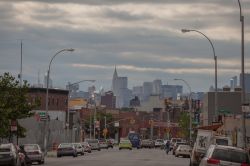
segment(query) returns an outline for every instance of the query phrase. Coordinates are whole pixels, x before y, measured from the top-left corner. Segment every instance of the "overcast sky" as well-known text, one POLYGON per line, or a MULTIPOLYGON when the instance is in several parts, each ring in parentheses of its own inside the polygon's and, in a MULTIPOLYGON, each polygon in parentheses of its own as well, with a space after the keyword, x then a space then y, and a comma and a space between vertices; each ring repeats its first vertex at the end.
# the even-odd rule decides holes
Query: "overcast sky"
MULTIPOLYGON (((129 88, 141 84, 145 81, 152 81, 160 78, 164 84, 183 84, 172 80, 176 78, 185 79, 190 85, 193 91, 208 91, 209 87, 214 84, 214 64, 212 48, 207 39, 197 33, 193 32, 183 34, 180 29, 185 28, 198 30, 206 34, 213 42, 218 60, 218 88, 229 84, 230 78, 241 73, 241 28, 238 0, 68 0, 37 0, 31 1, 13 0, 0 0, 0 73, 9 72, 16 76, 20 71, 20 41, 23 40, 23 77, 31 84, 37 83, 39 70, 42 83, 43 77, 48 67, 50 59, 58 51, 65 48, 75 48, 74 52, 64 52, 57 56, 53 61, 51 72, 54 86, 63 87, 69 82, 75 82, 86 79, 95 79, 97 88, 103 87, 108 91, 111 87, 111 80, 116 64, 119 76, 127 76, 129 88)), ((245 22, 245 71, 250 73, 250 61, 249 57, 250 51, 250 0, 241 0, 245 22)), ((81 90, 86 90, 92 83, 81 83, 81 90)))

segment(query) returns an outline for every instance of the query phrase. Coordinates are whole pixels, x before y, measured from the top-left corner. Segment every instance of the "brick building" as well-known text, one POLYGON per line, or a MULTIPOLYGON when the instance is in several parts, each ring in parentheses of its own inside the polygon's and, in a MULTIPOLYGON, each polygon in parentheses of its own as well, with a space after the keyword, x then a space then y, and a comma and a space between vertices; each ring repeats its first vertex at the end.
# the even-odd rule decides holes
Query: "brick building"
MULTIPOLYGON (((50 119, 56 119, 65 122, 66 118, 66 113, 68 109, 68 90, 56 89, 49 89, 49 93, 48 108, 50 119)), ((40 101, 40 106, 39 106, 33 111, 40 112, 45 112, 46 108, 46 88, 32 88, 34 87, 30 88, 28 93, 29 97, 29 102, 34 103, 36 99, 40 101)))

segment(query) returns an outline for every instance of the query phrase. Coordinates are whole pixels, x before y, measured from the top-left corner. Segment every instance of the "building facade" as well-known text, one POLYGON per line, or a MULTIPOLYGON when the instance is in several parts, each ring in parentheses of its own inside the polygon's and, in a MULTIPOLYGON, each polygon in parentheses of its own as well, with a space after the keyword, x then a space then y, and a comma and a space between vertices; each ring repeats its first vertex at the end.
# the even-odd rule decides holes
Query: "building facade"
POLYGON ((101 105, 105 105, 107 109, 108 108, 111 109, 115 109, 116 102, 116 98, 113 93, 112 91, 107 91, 109 92, 106 92, 104 96, 101 96, 101 105))
MULTIPOLYGON (((242 114, 241 109, 241 92, 239 91, 233 91, 235 92, 227 91, 222 91, 217 93, 217 102, 218 106, 217 115, 222 115, 226 114, 237 115, 242 114)), ((201 124, 205 126, 210 125, 211 125, 214 120, 215 114, 215 92, 210 92, 206 93, 203 100, 202 113, 202 117, 200 118, 201 122, 201 124)))

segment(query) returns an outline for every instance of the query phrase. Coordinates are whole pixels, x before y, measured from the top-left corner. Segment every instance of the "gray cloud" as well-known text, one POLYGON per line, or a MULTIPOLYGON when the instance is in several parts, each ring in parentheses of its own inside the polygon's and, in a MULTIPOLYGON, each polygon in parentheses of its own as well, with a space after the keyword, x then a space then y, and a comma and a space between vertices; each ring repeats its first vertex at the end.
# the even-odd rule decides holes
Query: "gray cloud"
MULTIPOLYGON (((24 77, 32 83, 37 82, 38 69, 44 75, 50 59, 60 49, 73 47, 77 50, 72 53, 64 53, 54 60, 52 68, 52 76, 54 84, 62 87, 69 81, 73 82, 83 79, 97 79, 97 87, 104 86, 106 90, 110 88, 114 65, 118 65, 118 71, 120 75, 129 77, 129 87, 158 78, 162 79, 164 83, 174 83, 173 79, 177 77, 187 79, 195 90, 207 90, 209 86, 213 84, 213 72, 214 64, 210 45, 203 37, 193 33, 185 34, 180 33, 180 28, 194 28, 207 34, 213 41, 218 58, 219 82, 220 87, 229 82, 230 77, 238 73, 240 66, 240 23, 238 19, 238 3, 231 1, 217 1, 213 0, 201 1, 185 1, 181 0, 167 1, 128 1, 124 0, 120 1, 90 0, 92 1, 27 1, 28 5, 18 1, 2 1, 0 7, 0 72, 10 71, 15 74, 19 73, 20 63, 20 39, 23 39, 24 49, 24 77), (103 66, 107 68, 75 67, 71 64, 78 64, 103 66), (180 69, 195 71, 181 73, 180 69), (193 70, 203 70, 203 74, 193 70), (189 10, 190 3, 193 8, 189 10), (35 2, 44 2, 38 4, 35 2)), ((249 41, 249 1, 243 1, 246 18, 246 62, 250 51, 248 47, 249 41)), ((245 65, 249 73, 249 66, 245 65)))
POLYGON ((125 11, 118 11, 110 9, 106 9, 103 13, 103 16, 106 17, 110 18, 119 19, 127 21, 133 21, 142 20, 153 19, 153 16, 145 13, 143 14, 137 15, 139 14, 132 14, 125 11))

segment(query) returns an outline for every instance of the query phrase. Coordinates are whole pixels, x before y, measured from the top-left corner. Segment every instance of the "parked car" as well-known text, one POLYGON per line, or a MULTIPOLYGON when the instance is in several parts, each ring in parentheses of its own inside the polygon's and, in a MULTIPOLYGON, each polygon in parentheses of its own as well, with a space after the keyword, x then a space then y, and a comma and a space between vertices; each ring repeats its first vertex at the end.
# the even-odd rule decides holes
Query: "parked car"
POLYGON ((172 138, 170 141, 170 150, 172 150, 174 146, 175 143, 178 142, 182 142, 182 139, 180 138, 172 138))
POLYGON ((101 139, 99 140, 100 148, 103 149, 108 149, 109 147, 107 141, 105 139, 101 139))
POLYGON ((141 148, 154 148, 154 141, 149 139, 144 139, 146 140, 142 140, 141 143, 141 148))
POLYGON ((91 147, 88 142, 82 142, 81 145, 82 145, 84 149, 84 153, 85 152, 91 153, 92 152, 91 147))
POLYGON ((164 144, 165 146, 164 141, 163 139, 156 139, 155 142, 155 147, 157 148, 161 147, 159 148, 164 148, 164 144))
POLYGON ((172 152, 174 156, 175 154, 175 152, 179 145, 188 145, 188 143, 186 142, 176 142, 173 147, 173 152, 172 152))
POLYGON ((183 156, 184 157, 190 157, 192 149, 191 148, 189 145, 179 145, 175 152, 175 157, 183 156))
POLYGON ((26 144, 22 145, 24 150, 29 158, 31 162, 31 163, 36 162, 38 162, 40 164, 44 164, 45 160, 44 159, 44 154, 41 150, 40 146, 37 144, 26 144))
POLYGON ((210 145, 206 154, 203 158, 200 163, 200 166, 215 166, 219 165, 228 166, 249 166, 250 164, 249 156, 247 152, 244 150, 240 148, 230 146, 218 145, 210 145))
POLYGON ((100 151, 101 150, 99 141, 97 140, 99 139, 87 139, 84 141, 88 142, 91 147, 91 150, 96 150, 100 151))
POLYGON ((127 149, 132 150, 132 142, 131 144, 130 140, 126 139, 122 139, 119 144, 119 150, 123 149, 127 149))
POLYGON ((17 148, 16 148, 14 144, 10 143, 8 144, 1 144, 0 147, 0 165, 3 166, 9 165, 12 166, 20 166, 21 163, 17 148))
POLYGON ((58 146, 57 151, 57 157, 68 156, 78 157, 77 156, 77 151, 75 147, 72 143, 62 143, 58 146))
POLYGON ((77 153, 77 154, 84 155, 84 149, 82 145, 80 144, 82 143, 73 143, 74 147, 75 146, 77 153))

